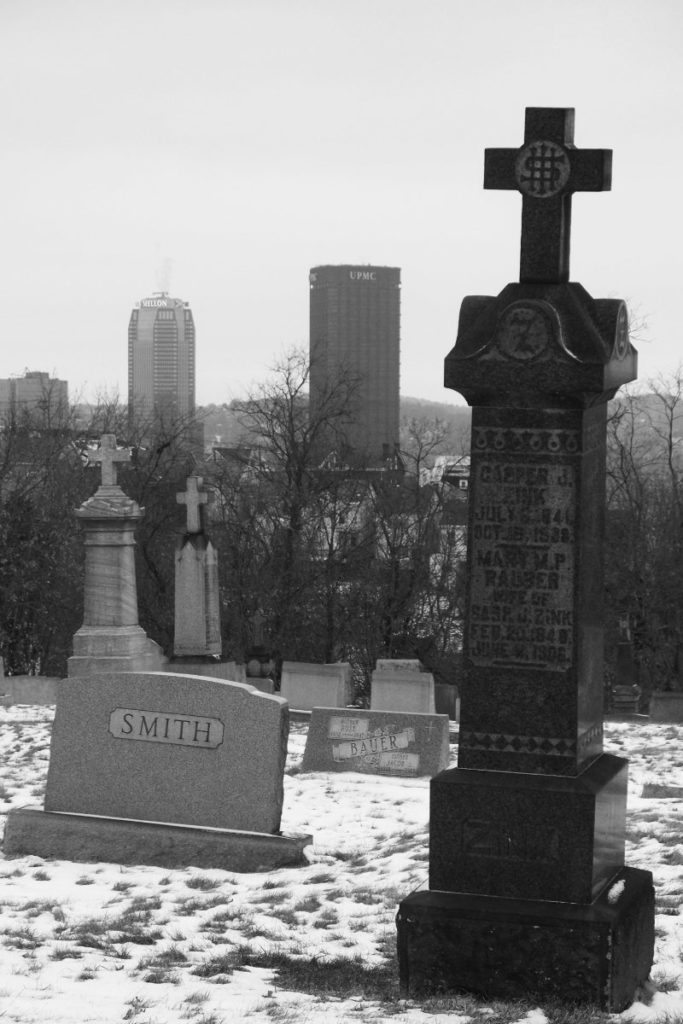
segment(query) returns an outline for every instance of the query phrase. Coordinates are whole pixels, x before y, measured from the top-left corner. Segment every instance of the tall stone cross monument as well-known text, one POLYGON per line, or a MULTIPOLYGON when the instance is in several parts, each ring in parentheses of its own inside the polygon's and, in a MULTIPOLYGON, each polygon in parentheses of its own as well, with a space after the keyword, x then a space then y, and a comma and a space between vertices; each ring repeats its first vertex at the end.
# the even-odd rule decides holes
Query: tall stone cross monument
POLYGON ((202 488, 202 477, 190 476, 187 480, 186 491, 177 493, 176 501, 186 507, 186 526, 176 546, 175 561, 175 614, 174 659, 191 659, 193 664, 203 659, 217 660, 221 656, 221 642, 219 588, 217 553, 203 527, 201 509, 208 503, 209 495, 202 488))
POLYGON ((516 190, 522 195, 521 282, 507 285, 497 297, 469 296, 462 303, 456 345, 445 360, 445 385, 462 393, 472 407, 472 424, 467 593, 458 767, 437 775, 431 782, 429 891, 413 894, 401 903, 398 918, 400 971, 404 990, 466 989, 507 998, 518 996, 594 1002, 614 1012, 623 1009, 648 975, 652 960, 654 911, 651 874, 624 867, 627 761, 603 752, 603 560, 605 517, 606 405, 619 386, 636 377, 636 354, 629 341, 626 307, 621 300, 594 300, 580 284, 568 282, 572 193, 610 189, 611 151, 576 149, 573 143, 574 110, 528 108, 522 147, 486 150, 484 187, 516 190))
POLYGON ((95 494, 75 512, 85 531, 85 580, 83 625, 73 637, 73 656, 68 659, 68 676, 81 676, 110 671, 158 671, 164 663, 163 654, 157 644, 149 638, 139 624, 134 551, 134 531, 144 512, 135 501, 126 495, 117 482, 116 465, 130 461, 130 450, 117 448, 115 435, 103 434, 99 448, 88 456, 88 461, 101 464, 101 484, 95 494))

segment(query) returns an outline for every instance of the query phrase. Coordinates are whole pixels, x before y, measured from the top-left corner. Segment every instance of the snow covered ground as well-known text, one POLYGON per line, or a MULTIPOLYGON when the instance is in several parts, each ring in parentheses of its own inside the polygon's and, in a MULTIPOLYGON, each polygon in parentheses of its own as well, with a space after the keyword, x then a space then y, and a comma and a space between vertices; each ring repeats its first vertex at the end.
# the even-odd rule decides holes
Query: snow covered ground
MULTIPOLYGON (((0 860, 0 1022, 67 1024, 130 1022, 134 1024, 215 1024, 289 1022, 300 1024, 386 1024, 464 1024, 468 1022, 541 1024, 568 1019, 547 1007, 486 1003, 470 997, 416 1003, 399 999, 395 953, 395 915, 399 901, 415 889, 428 887, 428 780, 300 772, 306 726, 294 723, 290 733, 282 827, 284 834, 311 833, 315 838, 307 866, 261 874, 234 874, 222 871, 48 861, 34 856, 0 860)), ((657 894, 656 955, 651 987, 617 1020, 667 1023, 683 1019, 683 825, 680 799, 645 796, 654 784, 683 787, 683 727, 624 722, 607 724, 606 750, 630 759, 627 865, 653 870, 657 894)), ((48 762, 52 707, 0 707, 0 820, 11 808, 42 804, 48 762)), ((591 1010, 580 1020, 604 1020, 607 1016, 591 1010)))

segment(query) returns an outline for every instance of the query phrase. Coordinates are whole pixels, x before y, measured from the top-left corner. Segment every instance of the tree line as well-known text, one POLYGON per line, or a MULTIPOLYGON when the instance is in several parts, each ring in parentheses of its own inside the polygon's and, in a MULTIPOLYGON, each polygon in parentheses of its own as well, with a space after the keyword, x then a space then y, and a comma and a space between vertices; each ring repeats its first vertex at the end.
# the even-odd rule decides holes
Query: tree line
MULTIPOLYGON (((470 438, 439 419, 414 418, 403 421, 400 448, 383 467, 367 465, 344 449, 344 424, 353 405, 355 383, 347 374, 332 382, 312 413, 307 399, 309 363, 301 351, 286 356, 269 379, 233 407, 243 429, 240 441, 205 454, 197 441, 197 422, 162 413, 133 422, 121 402, 103 400, 85 414, 39 408, 0 425, 0 650, 6 672, 65 676, 72 637, 82 622, 84 543, 74 511, 99 485, 99 469, 86 460, 104 432, 133 450, 132 462, 117 471, 122 488, 146 510, 135 536, 140 623, 170 656, 173 644, 175 548, 184 526, 184 509, 174 499, 191 473, 201 475, 212 496, 208 527, 219 557, 223 658, 243 662, 261 633, 278 666, 284 660, 352 662, 359 694, 365 694, 377 657, 418 657, 444 681, 457 680, 463 616, 466 500, 453 482, 427 473, 438 454, 466 454, 470 438)), ((608 417, 605 563, 606 685, 615 684, 617 645, 627 643, 643 690, 683 688, 683 369, 649 385, 646 393, 625 389, 610 404, 608 417)))
POLYGON ((466 450, 466 442, 442 422, 413 419, 403 424, 400 448, 385 465, 370 465, 345 448, 344 426, 352 412, 357 382, 341 373, 311 410, 307 399, 309 364, 302 351, 286 355, 267 381, 234 406, 243 431, 239 443, 205 454, 197 442, 196 421, 159 413, 134 422, 118 401, 102 401, 81 419, 72 411, 48 422, 39 409, 6 423, 0 434, 0 648, 6 672, 65 676, 72 636, 82 623, 84 542, 73 511, 97 489, 100 470, 86 461, 102 433, 111 433, 134 453, 130 464, 118 468, 119 485, 146 510, 136 532, 136 561, 140 625, 171 655, 173 645, 175 548, 183 530, 185 510, 175 499, 190 474, 200 475, 212 496, 208 514, 209 533, 218 553, 224 659, 244 662, 260 634, 278 666, 285 660, 352 662, 359 696, 365 694, 377 657, 418 657, 441 678, 452 680, 461 642, 464 502, 452 483, 423 477, 438 453, 466 450))

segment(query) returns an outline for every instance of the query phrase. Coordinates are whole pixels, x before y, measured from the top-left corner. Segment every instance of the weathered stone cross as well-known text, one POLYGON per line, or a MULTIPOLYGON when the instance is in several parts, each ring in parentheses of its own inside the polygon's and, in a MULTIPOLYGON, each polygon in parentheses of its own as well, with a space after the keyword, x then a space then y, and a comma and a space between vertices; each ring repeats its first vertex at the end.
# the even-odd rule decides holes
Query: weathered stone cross
POLYGON ((200 533, 202 529, 200 513, 200 506, 206 504, 209 499, 207 492, 200 490, 203 481, 201 477, 191 476, 187 478, 187 491, 176 493, 176 499, 178 503, 186 505, 187 515, 187 533, 200 533))
POLYGON ((128 463, 131 459, 131 449, 116 449, 116 436, 112 434, 102 434, 100 441, 100 446, 98 450, 88 454, 88 463, 101 463, 101 481, 103 486, 113 486, 117 485, 116 470, 116 463, 128 463))
POLYGON ((611 189, 611 150, 582 150, 574 148, 574 108, 526 108, 524 143, 520 149, 486 149, 484 187, 488 189, 515 189, 521 192, 523 199, 520 270, 520 282, 566 283, 569 279, 569 260, 572 192, 581 191, 602 191, 611 189))

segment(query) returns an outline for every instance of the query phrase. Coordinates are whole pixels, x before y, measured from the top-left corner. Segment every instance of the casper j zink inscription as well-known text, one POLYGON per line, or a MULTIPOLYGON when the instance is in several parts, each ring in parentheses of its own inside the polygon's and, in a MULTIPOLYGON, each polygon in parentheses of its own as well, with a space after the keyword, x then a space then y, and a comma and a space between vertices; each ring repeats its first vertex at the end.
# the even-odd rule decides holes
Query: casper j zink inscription
POLYGON ((481 459, 473 466, 475 495, 471 543, 471 600, 468 627, 469 655, 475 665, 521 666, 563 671, 572 664, 573 634, 573 593, 576 491, 576 474, 573 465, 555 463, 505 462, 481 459))

